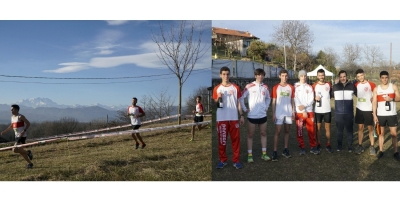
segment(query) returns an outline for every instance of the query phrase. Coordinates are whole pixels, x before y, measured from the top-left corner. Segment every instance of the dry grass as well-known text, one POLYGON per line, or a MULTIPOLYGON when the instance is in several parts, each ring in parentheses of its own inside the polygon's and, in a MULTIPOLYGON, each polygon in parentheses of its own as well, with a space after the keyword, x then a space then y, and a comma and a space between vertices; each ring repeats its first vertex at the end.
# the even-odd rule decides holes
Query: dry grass
MULTIPOLYGON (((211 129, 204 129, 200 132, 196 131, 196 137, 194 142, 189 142, 190 136, 190 128, 182 128, 155 132, 149 132, 141 134, 147 145, 144 149, 139 148, 135 151, 134 142, 130 135, 124 135, 112 137, 106 137, 75 141, 62 141, 26 148, 32 150, 34 157, 33 162, 35 167, 29 170, 25 168, 26 162, 19 154, 15 154, 10 151, 0 152, 0 180, 5 181, 211 181, 211 135, 211 129)), ((141 128, 160 126, 175 125, 176 122, 168 124, 157 124, 141 126, 141 128)), ((193 121, 187 120, 181 123, 190 123, 193 121)))
MULTIPOLYGON (((213 156, 212 161, 213 167, 212 176, 212 180, 217 181, 396 181, 400 180, 400 174, 396 172, 400 170, 400 162, 393 159, 393 151, 391 139, 387 128, 385 138, 384 149, 385 155, 379 160, 374 156, 369 155, 369 150, 366 148, 363 154, 359 155, 345 151, 347 146, 343 147, 344 151, 336 152, 336 128, 334 114, 333 112, 331 127, 331 143, 335 152, 331 154, 325 150, 325 132, 323 128, 322 139, 323 148, 320 155, 309 154, 308 138, 305 135, 305 141, 307 153, 305 156, 300 156, 298 144, 296 137, 294 124, 290 128, 289 147, 292 157, 288 159, 282 156, 283 144, 283 131, 281 132, 278 147, 278 162, 266 162, 261 160, 261 147, 259 134, 255 134, 253 140, 253 153, 254 163, 248 164, 247 161, 246 128, 247 124, 241 126, 240 133, 241 133, 240 160, 245 167, 239 170, 233 168, 231 160, 232 154, 229 138, 227 147, 228 165, 223 169, 215 169, 216 165, 219 161, 218 154, 218 147, 216 130, 213 130, 213 156)), ((275 132, 275 125, 272 125, 269 117, 267 132, 267 153, 271 158, 273 149, 273 136, 275 132)), ((364 148, 369 147, 369 140, 367 131, 365 127, 364 133, 363 144, 364 148)), ((357 126, 355 123, 353 128, 354 132, 353 142, 354 148, 358 143, 357 126)), ((344 135, 344 141, 346 141, 346 132, 344 135)), ((378 145, 376 140, 375 146, 377 149, 378 145)), ((273 115, 269 111, 268 116, 273 115)), ((215 126, 215 122, 213 122, 213 127, 215 126)), ((400 119, 400 114, 397 118, 400 119)))

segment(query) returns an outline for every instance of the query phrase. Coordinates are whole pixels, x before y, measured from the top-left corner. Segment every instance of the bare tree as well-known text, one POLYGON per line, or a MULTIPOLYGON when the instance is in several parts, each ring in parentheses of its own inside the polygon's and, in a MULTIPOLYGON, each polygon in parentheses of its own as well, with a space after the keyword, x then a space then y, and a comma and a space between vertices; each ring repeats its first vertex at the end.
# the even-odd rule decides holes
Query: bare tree
POLYGON ((155 94, 153 94, 150 98, 150 104, 149 102, 148 112, 153 119, 155 118, 159 118, 163 117, 170 116, 173 110, 173 102, 174 102, 171 95, 169 95, 168 89, 162 89, 159 93, 155 94))
POLYGON ((326 56, 326 64, 327 66, 335 68, 339 61, 339 57, 338 55, 333 48, 329 47, 325 47, 324 49, 326 56))
POLYGON ((281 25, 277 27, 274 27, 275 31, 272 35, 273 38, 277 43, 282 44, 285 42, 288 42, 292 51, 293 59, 293 70, 296 71, 297 59, 297 53, 308 52, 314 40, 314 36, 306 22, 300 21, 283 21, 281 25))
MULTIPOLYGON (((158 35, 152 34, 152 40, 157 44, 159 52, 157 55, 163 64, 167 66, 178 78, 179 89, 179 93, 178 114, 181 114, 182 100, 182 87, 183 85, 190 75, 197 61, 206 53, 209 48, 208 43, 203 43, 203 29, 204 21, 182 21, 179 23, 171 22, 169 29, 164 27, 164 22, 160 21, 159 26, 160 31, 158 35)), ((178 120, 178 124, 181 124, 181 119, 179 116, 178 120)), ((211 37, 211 29, 209 29, 210 35, 211 37)), ((210 36, 206 39, 209 40, 210 36)))
POLYGON ((355 72, 359 66, 358 61, 362 59, 361 58, 362 47, 361 47, 357 44, 353 45, 348 43, 344 45, 342 55, 343 55, 342 64, 341 68, 347 71, 348 77, 349 78, 353 77, 355 72))
POLYGON ((368 65, 373 68, 375 65, 384 59, 384 56, 379 47, 377 46, 364 45, 363 51, 365 59, 366 59, 368 65))

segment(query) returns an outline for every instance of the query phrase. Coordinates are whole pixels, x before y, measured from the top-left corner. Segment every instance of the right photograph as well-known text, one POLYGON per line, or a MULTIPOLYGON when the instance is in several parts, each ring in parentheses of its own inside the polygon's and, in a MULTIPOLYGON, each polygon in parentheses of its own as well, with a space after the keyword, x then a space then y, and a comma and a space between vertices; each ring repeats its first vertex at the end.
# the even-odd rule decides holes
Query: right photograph
POLYGON ((400 170, 398 117, 400 106, 400 21, 390 20, 311 20, 307 21, 295 20, 212 20, 212 27, 212 147, 212 181, 399 181, 400 174, 392 172, 400 170))

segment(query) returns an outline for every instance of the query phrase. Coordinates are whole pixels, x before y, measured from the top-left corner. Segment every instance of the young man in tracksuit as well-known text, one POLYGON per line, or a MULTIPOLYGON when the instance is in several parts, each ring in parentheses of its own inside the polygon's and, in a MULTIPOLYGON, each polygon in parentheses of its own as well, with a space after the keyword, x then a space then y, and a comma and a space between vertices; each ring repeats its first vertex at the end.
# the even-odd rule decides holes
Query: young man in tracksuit
POLYGON ((337 151, 341 151, 343 146, 342 142, 344 129, 346 129, 347 133, 347 143, 348 151, 351 152, 353 151, 352 142, 353 144, 353 123, 354 119, 353 106, 353 95, 357 95, 357 89, 353 83, 347 79, 347 71, 341 70, 338 75, 339 75, 339 82, 333 86, 333 90, 335 102, 335 116, 337 131, 337 151))
POLYGON ((242 126, 244 123, 244 117, 238 100, 241 96, 241 92, 239 86, 229 81, 230 75, 230 69, 225 66, 220 69, 220 75, 222 82, 214 88, 213 93, 213 99, 217 104, 219 100, 222 97, 223 107, 217 108, 216 114, 216 120, 218 137, 219 157, 220 160, 216 168, 221 169, 227 165, 227 158, 226 151, 227 139, 229 135, 231 139, 232 145, 233 158, 232 156, 233 166, 237 169, 241 169, 243 167, 239 160, 240 152, 240 137, 239 122, 242 126), (240 113, 240 118, 238 121, 238 110, 240 113))
POLYGON ((319 154, 319 152, 316 147, 315 129, 314 122, 314 114, 313 110, 314 96, 314 92, 312 86, 306 83, 307 75, 305 70, 299 70, 299 82, 294 84, 295 92, 295 98, 294 98, 296 114, 295 118, 296 122, 296 131, 297 139, 299 143, 300 151, 300 155, 305 155, 305 146, 303 136, 303 127, 305 124, 308 134, 309 141, 310 147, 310 153, 319 154))

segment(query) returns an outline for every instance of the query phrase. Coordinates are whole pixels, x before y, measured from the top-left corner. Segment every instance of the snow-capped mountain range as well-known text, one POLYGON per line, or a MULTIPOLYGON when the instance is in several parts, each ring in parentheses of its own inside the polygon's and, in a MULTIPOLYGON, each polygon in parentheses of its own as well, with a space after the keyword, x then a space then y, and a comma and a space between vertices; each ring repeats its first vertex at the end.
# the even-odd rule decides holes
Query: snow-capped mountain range
POLYGON ((97 106, 105 109, 114 111, 122 109, 124 109, 128 106, 126 105, 112 106, 103 105, 98 103, 90 105, 81 105, 77 104, 73 105, 64 105, 58 104, 50 99, 48 98, 43 98, 39 97, 37 98, 33 98, 20 100, 16 102, 15 103, 21 106, 24 106, 34 108, 42 107, 49 108, 51 107, 56 108, 77 108, 90 107, 97 106))

